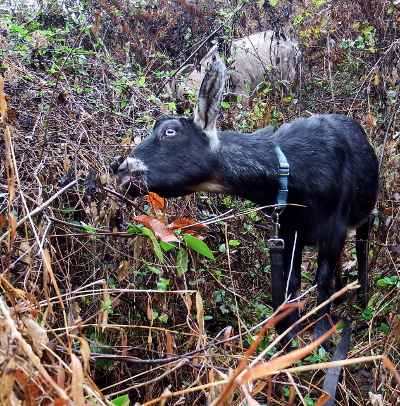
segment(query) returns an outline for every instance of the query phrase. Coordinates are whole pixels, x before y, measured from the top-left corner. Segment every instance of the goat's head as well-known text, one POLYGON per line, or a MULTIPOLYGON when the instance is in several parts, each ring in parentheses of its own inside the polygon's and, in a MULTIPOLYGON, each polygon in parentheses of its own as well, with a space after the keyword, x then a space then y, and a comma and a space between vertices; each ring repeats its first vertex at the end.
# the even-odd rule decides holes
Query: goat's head
POLYGON ((134 149, 126 160, 119 166, 117 182, 123 192, 127 193, 134 197, 154 192, 164 197, 180 196, 188 194, 198 190, 209 191, 222 191, 221 186, 213 176, 213 163, 219 144, 216 122, 222 99, 226 73, 226 69, 223 63, 215 60, 208 69, 200 88, 194 118, 165 118, 157 121, 151 134, 146 138, 134 149))

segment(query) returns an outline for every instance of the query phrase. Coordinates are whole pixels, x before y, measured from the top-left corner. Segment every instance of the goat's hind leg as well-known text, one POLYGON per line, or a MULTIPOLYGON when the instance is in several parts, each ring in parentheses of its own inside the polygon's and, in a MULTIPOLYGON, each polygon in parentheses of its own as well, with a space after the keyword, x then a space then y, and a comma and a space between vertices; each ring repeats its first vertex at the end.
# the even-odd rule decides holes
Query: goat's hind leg
MULTIPOLYGON (((334 238, 331 234, 328 238, 320 240, 318 260, 318 267, 316 279, 317 285, 317 306, 328 300, 334 292, 333 283, 333 279, 336 273, 341 272, 341 255, 344 244, 345 243, 346 233, 342 231, 340 237, 334 238)), ((317 311, 317 318, 320 319, 315 325, 314 334, 314 339, 318 338, 331 328, 331 325, 327 316, 325 315, 330 315, 331 308, 331 304, 330 302, 317 311)), ((327 341, 324 345, 326 349, 330 349, 330 343, 327 341)))

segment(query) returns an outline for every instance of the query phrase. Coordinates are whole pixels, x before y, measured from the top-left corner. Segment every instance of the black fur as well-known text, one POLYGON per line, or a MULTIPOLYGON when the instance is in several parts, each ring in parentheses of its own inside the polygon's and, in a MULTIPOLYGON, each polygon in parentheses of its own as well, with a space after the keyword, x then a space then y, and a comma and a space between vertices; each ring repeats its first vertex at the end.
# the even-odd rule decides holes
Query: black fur
MULTIPOLYGON (((217 132, 217 143, 196 124, 192 118, 168 118, 157 121, 152 133, 138 145, 130 155, 129 162, 125 162, 119 167, 118 184, 134 198, 149 191, 165 197, 181 196, 198 190, 233 194, 251 200, 260 205, 271 205, 275 203, 279 185, 278 172, 278 159, 274 150, 276 143, 281 148, 290 165, 288 202, 301 205, 306 207, 287 206, 281 215, 279 237, 285 240, 284 261, 285 280, 288 276, 296 231, 297 240, 288 292, 293 299, 300 292, 302 248, 307 245, 318 246, 319 251, 317 276, 318 304, 323 302, 333 294, 332 280, 339 269, 340 258, 348 229, 357 229, 357 252, 359 267, 360 294, 365 294, 367 285, 366 277, 368 224, 377 199, 379 183, 378 164, 374 151, 368 142, 364 130, 355 120, 343 115, 316 115, 308 118, 301 118, 281 126, 275 133, 270 126, 251 134, 241 134, 234 132, 217 132)), ((330 326, 325 316, 315 327, 315 336, 320 337, 330 326)), ((300 317, 294 313, 276 327, 281 333, 300 317)), ((318 317, 330 312, 330 306, 326 306, 317 313, 318 317)), ((284 297, 275 298, 274 308, 284 302, 284 297)), ((299 331, 300 326, 292 331, 287 339, 292 337, 299 331)))

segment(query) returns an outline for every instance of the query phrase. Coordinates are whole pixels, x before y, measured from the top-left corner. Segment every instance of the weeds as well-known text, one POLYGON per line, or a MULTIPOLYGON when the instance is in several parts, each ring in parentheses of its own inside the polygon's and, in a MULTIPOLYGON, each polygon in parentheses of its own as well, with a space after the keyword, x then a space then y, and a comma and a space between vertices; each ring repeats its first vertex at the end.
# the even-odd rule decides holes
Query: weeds
MULTIPOLYGON (((298 87, 284 99, 268 82, 246 108, 238 101, 224 105, 220 127, 246 132, 271 124, 275 127, 297 116, 335 111, 352 115, 362 123, 382 160, 382 186, 376 223, 370 238, 370 295, 365 309, 348 294, 334 312, 353 321, 352 348, 339 387, 342 404, 395 404, 399 395, 393 377, 398 369, 399 317, 399 160, 398 79, 399 75, 398 9, 391 1, 329 1, 295 2, 276 1, 256 2, 171 2, 163 1, 76 3, 71 8, 62 0, 30 3, 7 1, 0 6, 0 74, 4 82, 0 97, 2 128, 0 179, 0 251, 1 277, 0 323, 1 401, 5 404, 107 404, 122 405, 166 402, 239 404, 243 401, 316 405, 324 401, 321 384, 328 356, 312 344, 308 327, 299 338, 297 353, 279 354, 270 303, 269 260, 266 241, 269 231, 264 215, 251 204, 231 197, 195 196, 165 201, 165 209, 143 198, 133 202, 117 193, 111 165, 117 155, 125 156, 146 135, 156 119, 180 111, 191 113, 193 97, 183 107, 178 100, 163 99, 164 87, 184 63, 195 63, 220 36, 230 39, 281 25, 289 37, 296 37, 302 44, 303 58, 298 87)), ((311 249, 304 258, 304 290, 314 283, 315 255, 311 249)), ((355 269, 352 237, 342 259, 345 275, 351 282, 355 269)), ((312 323, 315 298, 311 290, 303 307, 306 328, 312 323)))

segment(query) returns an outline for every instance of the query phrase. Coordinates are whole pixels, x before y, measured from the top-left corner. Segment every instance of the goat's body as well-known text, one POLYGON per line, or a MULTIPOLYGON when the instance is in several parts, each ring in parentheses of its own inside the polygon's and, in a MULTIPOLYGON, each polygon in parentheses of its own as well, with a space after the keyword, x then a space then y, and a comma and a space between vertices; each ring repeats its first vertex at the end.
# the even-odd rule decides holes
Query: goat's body
MULTIPOLYGON (((206 191, 233 194, 250 200, 262 206, 275 204, 279 188, 278 159, 274 148, 278 145, 290 164, 288 205, 279 217, 280 226, 279 237, 286 241, 283 256, 285 281, 289 278, 290 264, 293 262, 287 293, 293 298, 299 293, 301 276, 301 252, 305 245, 318 245, 319 252, 317 278, 318 292, 318 304, 324 302, 332 293, 331 279, 339 272, 340 257, 348 229, 359 227, 357 238, 362 239, 357 245, 359 264, 360 293, 366 293, 366 242, 369 227, 363 225, 370 217, 376 202, 379 184, 377 159, 373 149, 368 142, 364 130, 355 120, 342 115, 318 115, 307 118, 301 118, 281 126, 275 133, 270 126, 250 134, 239 134, 235 132, 217 132, 211 120, 207 120, 207 113, 212 117, 217 113, 202 110, 203 116, 196 113, 195 118, 180 118, 164 119, 157 122, 151 135, 140 143, 121 167, 118 182, 133 196, 154 192, 164 197, 180 196, 196 191, 206 191)), ((325 318, 316 325, 315 333, 317 337, 327 331, 330 322, 325 318)), ((283 331, 298 319, 298 315, 293 314, 277 326, 278 331, 283 331)), ((278 291, 273 296, 274 307, 278 307, 285 299, 285 291, 278 291)), ((197 109, 202 109, 202 102, 211 109, 217 108, 203 99, 197 109)), ((327 306, 318 312, 317 316, 322 316, 331 309, 327 306)), ((300 331, 298 326, 287 338, 300 331)), ((208 78, 206 83, 213 86, 212 78, 208 78)), ((216 100, 223 95, 214 95, 212 100, 216 100)))

